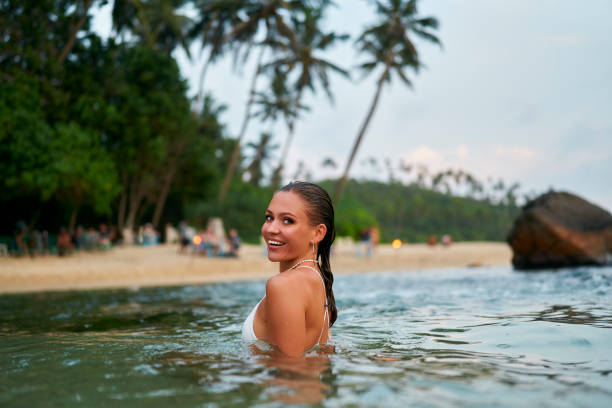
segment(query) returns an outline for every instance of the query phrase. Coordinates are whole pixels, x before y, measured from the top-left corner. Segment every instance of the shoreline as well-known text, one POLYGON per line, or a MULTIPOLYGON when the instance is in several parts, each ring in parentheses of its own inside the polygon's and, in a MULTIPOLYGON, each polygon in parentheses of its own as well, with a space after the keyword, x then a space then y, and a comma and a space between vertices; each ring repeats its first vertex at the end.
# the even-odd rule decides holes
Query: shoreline
MULTIPOLYGON (((0 294, 54 291, 108 289, 135 289, 143 287, 195 285, 224 282, 266 279, 278 272, 278 265, 265 259, 263 246, 243 245, 239 258, 209 258, 186 253, 178 253, 178 245, 160 245, 155 247, 117 247, 107 251, 76 253, 66 257, 49 255, 32 258, 0 258, 0 294)), ((380 245, 370 258, 357 257, 359 245, 339 245, 335 248, 331 263, 334 275, 401 271, 459 267, 481 267, 511 265, 512 252, 508 244, 497 242, 459 242, 447 247, 440 246, 430 247, 425 244, 405 244, 399 249, 394 249, 389 245, 380 245)))

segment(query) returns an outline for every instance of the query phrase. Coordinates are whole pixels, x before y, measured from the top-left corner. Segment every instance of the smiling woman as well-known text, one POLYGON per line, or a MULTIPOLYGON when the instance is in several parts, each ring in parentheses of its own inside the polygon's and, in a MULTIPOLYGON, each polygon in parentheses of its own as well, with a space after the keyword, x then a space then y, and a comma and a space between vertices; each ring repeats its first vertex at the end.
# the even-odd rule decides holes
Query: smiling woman
POLYGON ((329 329, 336 319, 337 313, 332 287, 333 279, 329 261, 331 245, 335 237, 334 214, 331 199, 325 190, 315 184, 304 182, 293 182, 283 187, 275 193, 266 211, 261 233, 268 247, 268 260, 279 263, 279 274, 269 279, 266 285, 266 294, 253 309, 244 323, 242 330, 242 337, 247 343, 263 342, 276 346, 284 353, 290 356, 299 356, 316 345, 326 343, 331 336, 329 329))

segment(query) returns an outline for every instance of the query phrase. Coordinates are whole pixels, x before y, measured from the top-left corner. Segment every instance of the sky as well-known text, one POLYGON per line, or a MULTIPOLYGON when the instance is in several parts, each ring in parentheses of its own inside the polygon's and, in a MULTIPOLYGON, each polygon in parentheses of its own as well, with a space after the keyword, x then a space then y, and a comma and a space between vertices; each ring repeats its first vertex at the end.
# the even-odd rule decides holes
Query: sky
MULTIPOLYGON (((364 163, 367 158, 390 159, 395 166, 401 161, 428 166, 429 170, 463 169, 483 180, 489 177, 520 183, 522 192, 541 193, 551 189, 572 192, 610 211, 612 206, 612 28, 608 16, 612 14, 612 2, 605 0, 578 2, 567 0, 435 0, 420 0, 418 12, 423 16, 435 16, 441 24, 437 34, 443 46, 416 41, 425 68, 418 73, 408 71, 413 88, 406 87, 397 77, 385 88, 350 173, 354 177, 376 177, 364 163)), ((372 2, 361 0, 336 0, 337 6, 328 11, 325 29, 350 34, 351 39, 325 54, 326 58, 351 71, 351 80, 332 74, 331 85, 335 101, 331 105, 323 91, 306 95, 304 101, 311 109, 296 126, 296 134, 286 165, 288 178, 294 173, 299 161, 303 161, 315 178, 339 176, 344 168, 356 136, 374 95, 378 71, 364 78, 355 67, 364 60, 354 46, 354 39, 368 26, 378 22, 372 2), (321 162, 329 157, 339 164, 336 170, 321 168, 321 162)), ((253 60, 235 69, 229 56, 208 69, 204 88, 228 108, 221 118, 230 136, 238 136, 254 66, 253 60)), ((174 53, 192 95, 197 92, 199 75, 204 59, 198 59, 199 45, 193 44, 191 62, 180 49, 174 53)), ((282 146, 287 132, 282 120, 274 126, 258 123, 256 118, 249 126, 245 142, 258 140, 261 131, 273 130, 273 141, 282 146)), ((94 27, 103 37, 111 34, 110 5, 94 11, 94 27)), ((265 88, 265 80, 257 84, 265 88)), ((377 177, 386 178, 386 172, 377 177)))

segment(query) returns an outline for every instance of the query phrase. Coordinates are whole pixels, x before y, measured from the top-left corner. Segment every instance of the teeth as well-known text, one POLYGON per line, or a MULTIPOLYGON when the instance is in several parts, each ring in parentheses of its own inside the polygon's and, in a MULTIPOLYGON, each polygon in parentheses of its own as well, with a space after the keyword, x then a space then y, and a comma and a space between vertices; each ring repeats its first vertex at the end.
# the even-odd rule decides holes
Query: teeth
POLYGON ((270 245, 276 246, 280 246, 284 244, 282 243, 277 241, 269 240, 268 243, 270 245))

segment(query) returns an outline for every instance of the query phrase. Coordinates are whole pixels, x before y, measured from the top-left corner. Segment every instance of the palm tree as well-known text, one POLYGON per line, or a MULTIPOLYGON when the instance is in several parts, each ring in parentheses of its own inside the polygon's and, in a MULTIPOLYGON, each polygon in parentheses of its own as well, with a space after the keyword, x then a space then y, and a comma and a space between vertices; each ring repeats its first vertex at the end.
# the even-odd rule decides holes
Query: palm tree
POLYGON ((280 147, 276 144, 270 145, 272 134, 263 132, 260 136, 260 139, 258 143, 248 143, 247 146, 253 149, 255 153, 254 154, 251 162, 246 170, 250 176, 249 183, 255 186, 259 186, 263 175, 263 166, 271 157, 272 151, 280 147))
MULTIPOLYGON (((333 32, 325 33, 320 30, 320 24, 323 17, 324 7, 319 8, 308 8, 304 10, 302 19, 295 15, 292 19, 296 40, 287 44, 283 48, 287 49, 287 53, 269 64, 276 67, 285 66, 289 72, 296 68, 300 71, 294 86, 297 93, 297 102, 300 103, 305 89, 309 89, 315 94, 315 83, 319 82, 329 98, 333 103, 333 96, 331 92, 328 71, 332 71, 348 78, 348 72, 337 65, 317 55, 317 52, 323 52, 339 41, 344 41, 348 39, 348 35, 344 34, 341 35, 333 32)), ((298 117, 293 117, 288 125, 288 133, 278 165, 274 172, 271 183, 273 187, 277 187, 281 181, 284 164, 294 136, 295 128, 295 121, 298 117)))
POLYGON ((388 0, 384 1, 377 1, 377 14, 382 17, 382 21, 378 24, 366 29, 358 39, 357 44, 361 52, 372 58, 359 67, 367 74, 382 65, 383 71, 378 80, 375 94, 364 121, 357 135, 342 177, 338 184, 334 196, 334 204, 338 203, 346 184, 350 168, 378 103, 383 85, 391 82, 391 73, 395 72, 406 85, 411 86, 411 82, 404 71, 408 68, 412 68, 417 73, 422 65, 416 48, 408 34, 413 33, 422 38, 439 45, 441 41, 430 31, 438 28, 438 20, 432 17, 421 18, 417 16, 417 0, 388 0))
POLYGON ((113 27, 117 34, 123 34, 128 31, 135 35, 139 42, 145 44, 151 48, 161 50, 169 54, 180 44, 189 57, 190 55, 187 34, 191 20, 186 16, 176 11, 188 1, 184 0, 115 0, 112 11, 113 27))
POLYGON ((199 12, 199 18, 195 21, 188 34, 189 38, 201 37, 200 38, 202 44, 201 49, 202 52, 207 45, 210 49, 206 61, 201 69, 198 90, 196 98, 196 104, 199 105, 203 99, 204 95, 204 81, 209 65, 222 55, 226 47, 234 44, 227 41, 229 31, 243 21, 240 17, 240 11, 246 7, 246 0, 196 0, 194 6, 199 12))
POLYGON ((263 24, 265 31, 265 41, 259 43, 260 51, 256 64, 256 69, 252 80, 244 115, 240 130, 218 197, 218 202, 222 201, 226 194, 238 163, 242 140, 246 132, 249 121, 252 116, 250 112, 255 96, 257 79, 262 71, 264 51, 276 39, 281 36, 288 38, 292 42, 294 36, 293 32, 285 20, 285 13, 297 10, 300 2, 281 0, 258 0, 246 3, 245 11, 247 18, 235 25, 222 41, 235 41, 246 46, 245 59, 248 54, 254 38, 263 24))
POLYGON ((253 114, 253 117, 259 117, 262 122, 270 121, 277 122, 279 115, 283 117, 288 127, 299 117, 301 111, 309 110, 309 108, 299 103, 295 92, 290 90, 287 86, 287 72, 282 71, 282 67, 275 67, 272 76, 270 87, 270 91, 264 92, 255 92, 254 103, 261 108, 253 114))
MULTIPOLYGON (((62 65, 69 53, 73 47, 76 39, 77 33, 80 31, 88 16, 88 12, 91 6, 92 6, 93 0, 86 0, 83 4, 83 9, 80 13, 80 16, 75 25, 70 28, 69 38, 67 42, 63 48, 57 63, 59 67, 62 65)), ((77 7, 75 14, 79 12, 77 7)))

